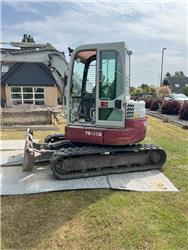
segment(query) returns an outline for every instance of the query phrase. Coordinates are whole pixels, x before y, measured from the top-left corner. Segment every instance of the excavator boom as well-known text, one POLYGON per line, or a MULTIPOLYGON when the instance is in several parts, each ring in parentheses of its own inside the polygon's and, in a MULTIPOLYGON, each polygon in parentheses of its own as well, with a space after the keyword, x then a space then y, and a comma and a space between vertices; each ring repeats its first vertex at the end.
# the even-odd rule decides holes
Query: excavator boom
MULTIPOLYGON (((49 67, 56 81, 58 89, 63 96, 66 85, 65 79, 67 78, 68 72, 68 63, 64 55, 64 53, 62 53, 57 50, 49 43, 44 44, 26 43, 11 42, 7 44, 19 48, 21 48, 15 51, 9 52, 6 50, 1 49, 1 62, 19 62, 38 63, 42 63, 49 67)), ((6 44, 8 43, 4 43, 2 44, 6 44)))

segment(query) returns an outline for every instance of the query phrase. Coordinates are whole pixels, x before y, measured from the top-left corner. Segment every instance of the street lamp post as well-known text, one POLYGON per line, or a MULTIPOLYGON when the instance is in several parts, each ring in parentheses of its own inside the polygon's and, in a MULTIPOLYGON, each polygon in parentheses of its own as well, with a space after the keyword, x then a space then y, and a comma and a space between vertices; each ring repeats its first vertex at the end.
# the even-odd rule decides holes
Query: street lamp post
POLYGON ((161 68, 161 78, 160 85, 162 85, 163 71, 163 64, 164 54, 164 50, 168 49, 166 48, 162 48, 162 55, 161 68))
POLYGON ((131 78, 131 55, 133 54, 131 50, 130 50, 126 53, 128 53, 129 59, 129 79, 128 80, 129 88, 130 90, 131 78))

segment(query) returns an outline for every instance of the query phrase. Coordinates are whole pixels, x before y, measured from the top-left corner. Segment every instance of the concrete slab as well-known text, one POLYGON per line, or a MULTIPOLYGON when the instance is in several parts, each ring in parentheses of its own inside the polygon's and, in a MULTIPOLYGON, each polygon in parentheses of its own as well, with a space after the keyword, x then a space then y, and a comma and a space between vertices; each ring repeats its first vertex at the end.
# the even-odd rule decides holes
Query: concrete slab
POLYGON ((1 195, 11 195, 26 194, 41 193, 53 191, 64 190, 72 190, 89 189, 106 188, 110 188, 107 180, 105 176, 86 178, 71 180, 61 181, 56 179, 48 172, 46 168, 38 169, 37 171, 28 173, 22 171, 22 167, 8 167, 4 168, 1 168, 1 184, 0 188, 1 192, 1 195))
MULTIPOLYGON (((0 166, 7 166, 18 165, 22 164, 24 155, 24 151, 25 141, 24 139, 20 140, 0 140, 0 166)), ((38 142, 37 138, 34 142, 38 142)))
POLYGON ((146 192, 151 191, 161 191, 159 192, 166 191, 171 191, 175 192, 179 191, 177 189, 170 181, 165 175, 158 170, 152 170, 150 171, 146 171, 130 173, 122 174, 121 175, 117 174, 109 175, 108 178, 111 188, 114 189, 130 190, 135 191, 142 191, 146 192))
POLYGON ((22 168, 21 166, 23 159, 23 151, 25 140, 0 140, 0 165, 8 166, 6 167, 0 167, 1 181, 0 191, 1 189, 1 195, 8 195, 27 194, 48 192, 52 191, 67 190, 92 189, 105 188, 117 189, 121 190, 144 191, 171 191, 175 192, 178 191, 175 187, 164 174, 157 170, 138 172, 122 174, 116 174, 105 176, 85 178, 76 179, 72 180, 61 181, 54 178, 49 169, 49 165, 37 165, 38 168, 32 172, 22 172, 22 168), (11 165, 19 165, 16 167, 8 167, 11 165))
POLYGON ((25 143, 25 139, 21 139, 23 140, 0 140, 0 151, 5 150, 17 150, 22 149, 23 151, 25 143))
POLYGON ((23 150, 8 150, 6 151, 1 151, 0 154, 0 166, 6 166, 21 165, 23 162, 24 155, 23 150))
POLYGON ((43 167, 32 172, 22 172, 22 167, 1 167, 1 185, 0 187, 1 195, 11 195, 26 194, 41 193, 53 191, 73 190, 88 189, 102 189, 107 188, 124 190, 143 191, 178 191, 170 181, 163 174, 158 171, 149 171, 132 173, 112 175, 96 177, 84 178, 77 179, 71 180, 63 180, 63 181, 55 179, 48 168, 48 165, 43 167), (149 177, 151 179, 149 182, 149 177))

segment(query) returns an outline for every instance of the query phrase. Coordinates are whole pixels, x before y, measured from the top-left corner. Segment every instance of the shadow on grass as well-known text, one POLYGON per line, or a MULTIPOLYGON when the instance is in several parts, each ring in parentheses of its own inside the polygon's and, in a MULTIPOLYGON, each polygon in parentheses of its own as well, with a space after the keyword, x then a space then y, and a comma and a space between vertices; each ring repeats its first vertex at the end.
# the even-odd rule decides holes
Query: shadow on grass
POLYGON ((79 191, 57 192, 35 195, 10 196, 2 197, 2 221, 1 219, 2 227, 2 249, 20 249, 37 248, 38 244, 42 241, 48 240, 56 230, 75 218, 85 209, 92 204, 100 200, 113 193, 109 190, 87 190, 85 191, 79 191))

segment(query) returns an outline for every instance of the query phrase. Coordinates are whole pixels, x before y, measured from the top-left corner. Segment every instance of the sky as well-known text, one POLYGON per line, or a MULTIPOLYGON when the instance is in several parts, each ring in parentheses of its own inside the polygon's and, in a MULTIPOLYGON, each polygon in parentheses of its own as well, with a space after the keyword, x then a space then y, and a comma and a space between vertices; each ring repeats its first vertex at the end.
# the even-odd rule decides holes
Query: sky
POLYGON ((184 0, 162 0, 158 1, 140 0, 98 1, 94 0, 82 1, 52 1, 35 0, 29 1, 19 0, 0 0, 2 17, 1 22, 1 42, 20 41, 24 33, 31 34, 34 38, 35 42, 42 43, 50 42, 57 49, 68 53, 67 47, 75 48, 82 44, 108 42, 125 41, 128 47, 133 53, 131 66, 132 70, 131 77, 131 86, 138 86, 143 83, 158 86, 160 79, 161 62, 162 48, 167 48, 164 52, 164 74, 169 71, 172 75, 176 71, 182 71, 188 76, 188 1, 184 0))

